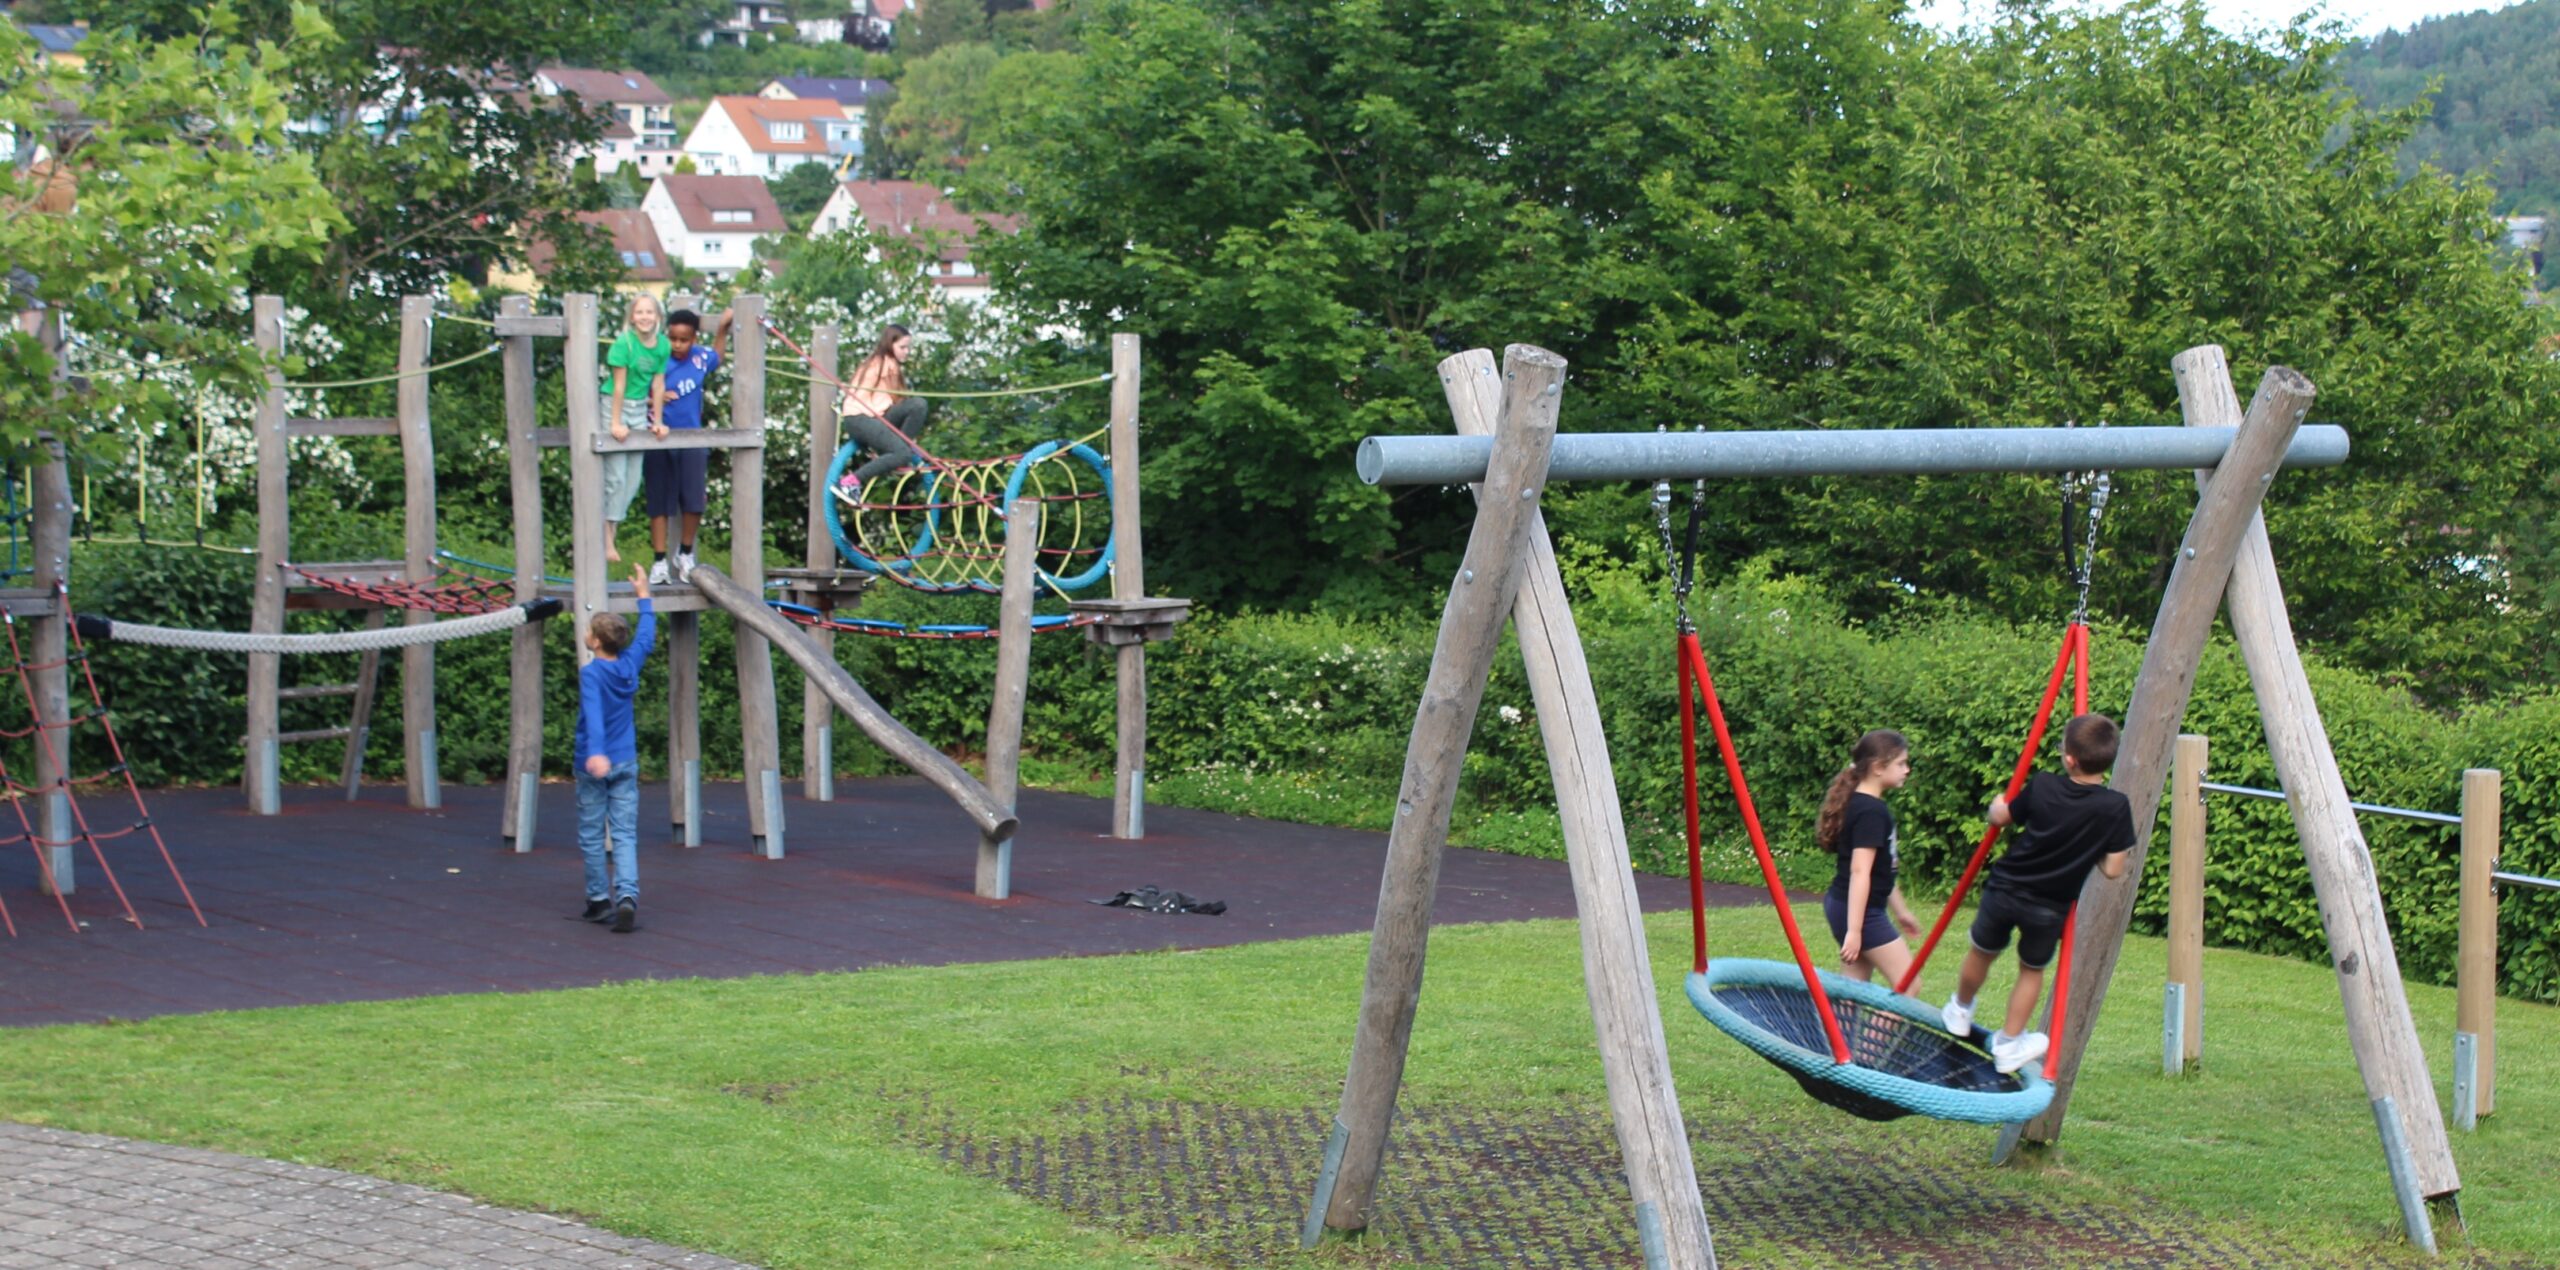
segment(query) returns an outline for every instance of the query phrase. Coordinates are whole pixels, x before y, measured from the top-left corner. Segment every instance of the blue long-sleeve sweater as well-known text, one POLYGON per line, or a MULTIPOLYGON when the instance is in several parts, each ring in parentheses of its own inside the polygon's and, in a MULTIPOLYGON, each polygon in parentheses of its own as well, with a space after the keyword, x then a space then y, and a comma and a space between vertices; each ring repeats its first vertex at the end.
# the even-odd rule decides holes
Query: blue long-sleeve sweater
POLYGON ((614 767, 637 761, 633 703, 643 666, 655 640, 655 615, 651 600, 639 600, 637 628, 632 642, 616 657, 595 656, 580 670, 580 704, 575 761, 581 771, 587 759, 601 753, 614 767))

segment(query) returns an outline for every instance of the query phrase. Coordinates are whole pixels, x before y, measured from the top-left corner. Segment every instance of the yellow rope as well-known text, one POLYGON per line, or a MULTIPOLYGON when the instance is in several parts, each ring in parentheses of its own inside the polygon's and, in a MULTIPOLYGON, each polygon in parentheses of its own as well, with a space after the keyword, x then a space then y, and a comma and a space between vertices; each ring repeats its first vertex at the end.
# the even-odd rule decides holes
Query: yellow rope
POLYGON ((422 367, 416 370, 369 377, 334 381, 285 382, 274 386, 298 390, 336 389, 374 385, 430 374, 466 364, 497 352, 504 346, 502 342, 494 341, 479 350, 444 362, 422 367))
POLYGON ((237 547, 220 544, 163 541, 139 537, 93 536, 81 539, 82 545, 106 545, 196 549, 249 556, 258 554, 256 549, 251 547, 237 547))

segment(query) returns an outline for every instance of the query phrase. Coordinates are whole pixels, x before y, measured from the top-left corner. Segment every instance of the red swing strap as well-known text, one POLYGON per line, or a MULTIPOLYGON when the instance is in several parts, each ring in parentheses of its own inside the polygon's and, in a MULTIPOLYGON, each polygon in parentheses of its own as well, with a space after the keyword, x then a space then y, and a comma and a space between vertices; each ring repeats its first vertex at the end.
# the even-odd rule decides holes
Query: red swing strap
POLYGON ((1694 693, 1702 698, 1742 818, 1790 946, 1822 1021, 1834 1061, 1847 1066, 1852 1058, 1832 1004, 1820 980, 1784 892, 1783 886, 1743 773, 1696 633, 1683 629, 1679 635, 1682 736, 1696 972, 1704 973, 1708 964, 1705 936, 1694 693))
MULTIPOLYGON (((2076 621, 2067 628, 2024 745, 2004 794, 2004 801, 2016 800, 2030 776, 2051 716, 2057 704, 2066 673, 2071 673, 2075 681, 2073 695, 2075 713, 2086 713, 2088 696, 2088 628, 2076 621)), ((1987 825, 1954 891, 1904 974, 1893 986, 1896 992, 1908 995, 1967 895, 2002 832, 2001 826, 1987 825)))

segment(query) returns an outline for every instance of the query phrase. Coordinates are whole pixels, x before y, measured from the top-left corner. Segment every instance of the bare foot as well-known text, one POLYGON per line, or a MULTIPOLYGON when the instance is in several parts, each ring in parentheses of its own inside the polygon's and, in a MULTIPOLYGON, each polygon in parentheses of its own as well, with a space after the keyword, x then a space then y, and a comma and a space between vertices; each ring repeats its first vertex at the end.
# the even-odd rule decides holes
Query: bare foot
POLYGON ((608 562, 617 563, 623 559, 613 538, 608 535, 605 551, 605 557, 608 562))

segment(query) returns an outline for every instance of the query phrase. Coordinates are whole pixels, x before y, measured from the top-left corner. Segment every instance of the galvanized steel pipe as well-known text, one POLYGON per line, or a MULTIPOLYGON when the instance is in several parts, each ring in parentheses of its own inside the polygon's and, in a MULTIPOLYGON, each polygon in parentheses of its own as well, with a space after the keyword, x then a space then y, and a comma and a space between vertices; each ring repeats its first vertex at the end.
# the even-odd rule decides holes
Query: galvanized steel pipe
MULTIPOLYGON (((2235 427, 2138 427, 1833 430, 1561 434, 1555 440, 1547 479, 1639 481, 1778 477, 2206 468, 2217 464, 2231 443, 2235 427)), ((1447 436, 1373 436, 1363 440, 1356 455, 1357 475, 1371 485, 1455 484, 1482 481, 1492 444, 1490 438, 1447 436)), ((2349 437, 2336 425, 2303 425, 2282 464, 2288 468, 2338 466, 2348 459, 2349 437)))

